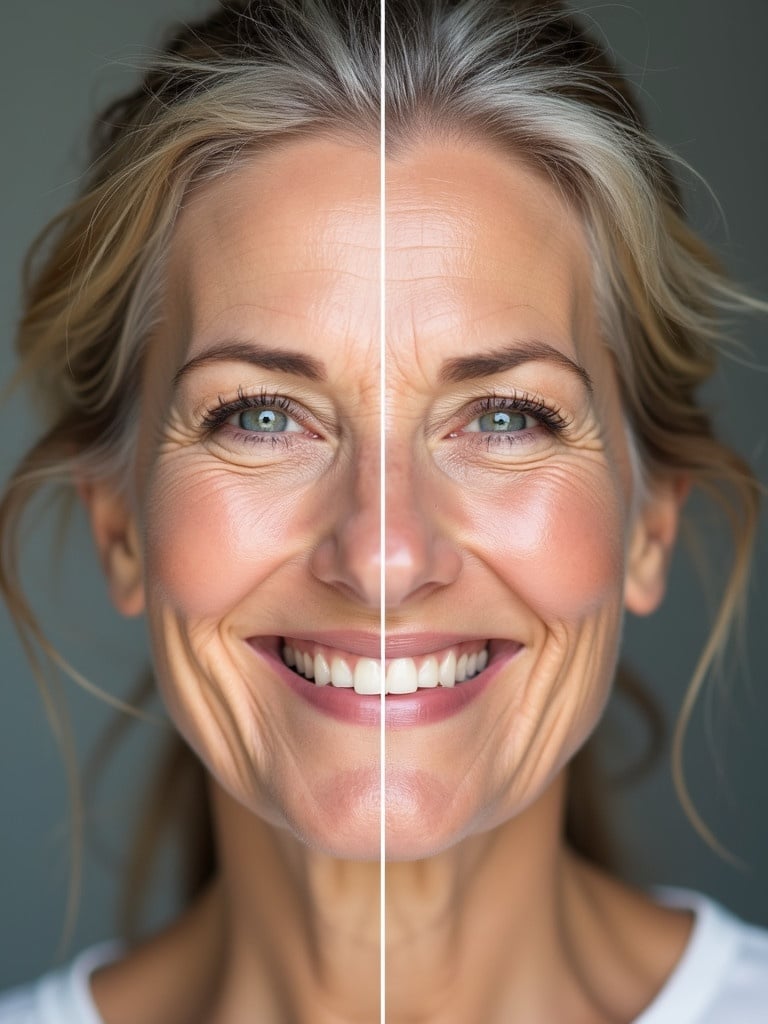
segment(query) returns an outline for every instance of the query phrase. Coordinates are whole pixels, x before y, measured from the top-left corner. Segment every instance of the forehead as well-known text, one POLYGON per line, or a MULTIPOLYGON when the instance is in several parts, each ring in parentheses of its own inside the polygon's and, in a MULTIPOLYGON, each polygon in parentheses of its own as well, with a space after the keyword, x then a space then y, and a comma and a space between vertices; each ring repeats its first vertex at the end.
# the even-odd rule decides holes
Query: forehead
POLYGON ((420 148, 387 170, 387 302, 389 350, 394 359, 416 345, 421 362, 463 354, 470 343, 475 347, 514 343, 517 337, 542 339, 572 356, 583 357, 594 340, 592 270, 586 235, 579 217, 550 182, 519 160, 490 148, 434 145, 420 148))
POLYGON ((321 327, 326 336, 361 344, 371 344, 371 317, 378 323, 376 300, 379 293, 379 238, 378 153, 315 140, 289 143, 253 158, 226 176, 190 190, 178 220, 170 248, 166 292, 188 342, 186 354, 194 356, 215 337, 277 332, 284 344, 301 343, 321 327))
MULTIPOLYGON (((222 178, 191 190, 178 220, 169 255, 167 295, 178 330, 176 355, 195 356, 215 338, 278 332, 281 343, 303 347, 321 332, 331 351, 378 350, 380 338, 381 253, 380 168, 378 151, 314 139, 290 142, 256 157, 222 178)), ((385 275, 387 352, 390 358, 427 365, 432 357, 460 354, 468 344, 514 343, 516 336, 542 338, 571 355, 583 358, 593 336, 591 270, 587 243, 580 220, 552 184, 519 161, 489 147, 423 143, 386 164, 385 275)))

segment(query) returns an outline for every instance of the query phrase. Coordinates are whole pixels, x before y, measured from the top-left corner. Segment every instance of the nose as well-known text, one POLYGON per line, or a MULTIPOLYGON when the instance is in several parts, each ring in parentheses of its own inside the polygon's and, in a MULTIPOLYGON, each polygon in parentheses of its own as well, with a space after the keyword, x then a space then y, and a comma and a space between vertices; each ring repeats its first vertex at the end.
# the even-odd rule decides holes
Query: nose
POLYGON ((388 456, 385 480, 384 533, 383 554, 381 539, 381 483, 377 460, 370 460, 364 468, 358 470, 355 485, 346 492, 350 495, 348 501, 340 500, 332 527, 313 553, 311 568, 317 578, 343 592, 368 608, 380 608, 383 582, 385 609, 394 610, 454 581, 461 571, 461 559, 457 550, 439 529, 434 516, 434 500, 430 501, 425 480, 415 470, 388 456))
POLYGON ((384 569, 386 610, 395 611, 410 603, 454 582, 461 573, 461 556, 437 521, 437 504, 434 493, 430 488, 426 473, 421 473, 414 467, 407 467, 393 458, 388 460, 386 482, 385 551, 384 569))

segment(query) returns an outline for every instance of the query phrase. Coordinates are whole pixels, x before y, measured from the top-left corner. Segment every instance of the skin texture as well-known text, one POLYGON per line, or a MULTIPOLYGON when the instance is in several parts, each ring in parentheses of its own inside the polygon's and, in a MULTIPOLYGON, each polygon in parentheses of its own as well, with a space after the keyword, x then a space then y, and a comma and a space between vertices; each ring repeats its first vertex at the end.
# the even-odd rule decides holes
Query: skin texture
POLYGON ((630 460, 613 365, 599 338, 585 238, 579 221, 550 185, 518 161, 485 147, 424 141, 388 167, 385 337, 386 547, 379 551, 379 154, 317 139, 287 144, 196 191, 185 205, 173 240, 162 323, 148 350, 133 498, 126 504, 107 483, 83 489, 115 605, 126 614, 146 613, 162 695, 174 722, 209 770, 222 872, 211 892, 174 928, 93 980, 106 1024, 123 1021, 374 1021, 378 1019, 379 731, 330 720, 296 698, 247 638, 335 628, 378 630, 380 572, 384 570, 388 638, 429 629, 522 644, 467 709, 436 724, 388 732, 386 750, 388 1020, 617 1022, 633 1018, 653 997, 685 946, 689 915, 661 908, 578 861, 562 844, 565 765, 595 726, 609 694, 625 608, 647 614, 660 601, 683 488, 659 485, 636 516, 630 460), (230 422, 213 430, 203 422, 218 401, 235 399, 239 390, 290 398, 291 432, 255 442, 230 422), (231 341, 308 356, 323 363, 321 380, 232 359, 198 363, 173 384, 185 364, 231 341), (444 361, 536 342, 555 351, 500 372, 447 380, 444 361), (488 404, 522 397, 540 411, 511 435, 477 430, 488 404))

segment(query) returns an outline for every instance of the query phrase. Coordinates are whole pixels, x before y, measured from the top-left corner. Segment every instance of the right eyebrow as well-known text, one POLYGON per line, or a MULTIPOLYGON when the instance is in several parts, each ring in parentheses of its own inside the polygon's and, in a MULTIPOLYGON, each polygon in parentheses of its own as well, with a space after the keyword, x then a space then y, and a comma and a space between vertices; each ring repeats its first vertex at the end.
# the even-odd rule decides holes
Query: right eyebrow
POLYGON ((554 346, 539 340, 531 341, 508 345, 501 348, 448 359, 443 364, 439 377, 443 383, 458 383, 475 378, 495 375, 507 371, 527 362, 543 360, 553 362, 576 374, 590 395, 594 390, 593 381, 585 368, 554 346))
POLYGON ((275 348, 256 342, 247 342, 232 341, 217 345, 194 357, 181 366, 174 376, 172 384, 175 390, 186 376, 194 370, 209 363, 221 361, 235 361, 244 362, 261 368, 304 377, 316 381, 321 381, 327 378, 325 367, 320 361, 312 357, 286 349, 275 348))

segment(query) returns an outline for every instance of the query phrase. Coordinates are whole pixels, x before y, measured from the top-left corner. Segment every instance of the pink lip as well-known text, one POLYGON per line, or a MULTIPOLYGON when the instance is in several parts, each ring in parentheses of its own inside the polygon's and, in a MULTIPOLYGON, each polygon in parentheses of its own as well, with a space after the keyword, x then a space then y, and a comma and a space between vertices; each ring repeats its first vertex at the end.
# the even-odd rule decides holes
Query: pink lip
MULTIPOLYGON (((474 638, 465 634, 429 632, 399 634, 388 632, 385 647, 385 658, 416 657, 433 653, 474 638)), ((376 632, 328 630, 286 634, 286 638, 310 641, 329 647, 334 647, 363 657, 380 658, 380 634, 376 632)), ((487 638, 478 636, 478 640, 487 638)))
POLYGON ((292 639, 303 640, 346 651, 352 654, 376 659, 380 658, 380 634, 376 632, 341 630, 328 630, 324 631, 311 631, 298 633, 284 634, 286 640, 292 639))
MULTIPOLYGON (((384 698, 386 728, 398 729, 438 723, 458 713, 480 696, 498 672, 522 649, 522 645, 510 640, 494 653, 486 669, 470 680, 451 687, 417 690, 414 694, 388 695, 384 698)), ((371 696, 360 695, 350 689, 316 685, 304 679, 286 666, 274 646, 261 645, 255 637, 249 644, 270 666, 292 691, 318 711, 344 723, 361 726, 380 727, 382 699, 377 695, 371 696)), ((439 643, 436 634, 417 634, 420 640, 431 635, 434 646, 427 650, 420 649, 418 653, 428 653, 467 639, 466 636, 445 641, 446 634, 441 634, 439 643)), ((302 638, 314 640, 319 643, 328 643, 330 633, 302 634, 302 638)))

